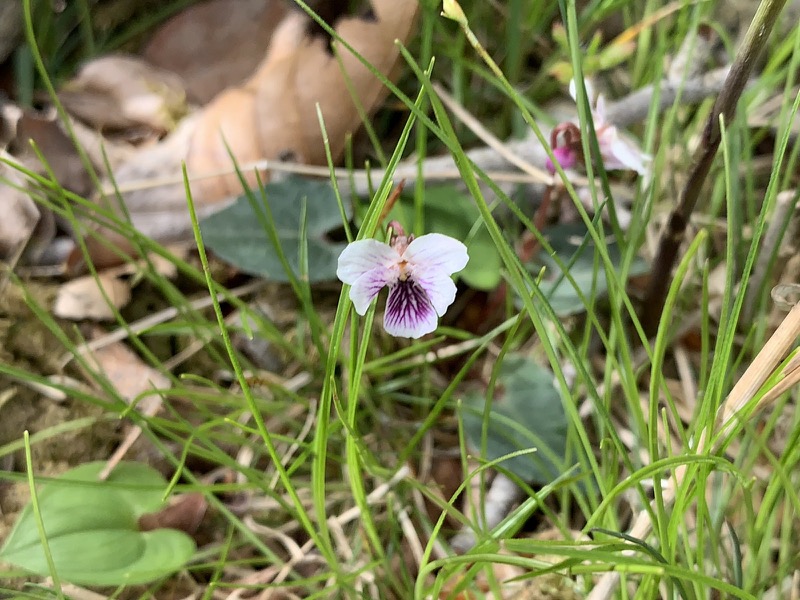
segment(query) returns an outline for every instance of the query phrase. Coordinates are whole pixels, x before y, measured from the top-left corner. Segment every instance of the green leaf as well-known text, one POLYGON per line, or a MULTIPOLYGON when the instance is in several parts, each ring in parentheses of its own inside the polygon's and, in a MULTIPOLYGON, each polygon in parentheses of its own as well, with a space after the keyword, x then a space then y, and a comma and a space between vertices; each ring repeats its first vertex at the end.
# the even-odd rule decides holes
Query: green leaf
MULTIPOLYGON (((145 465, 129 462, 120 463, 105 482, 97 479, 106 462, 94 462, 82 465, 43 485, 38 493, 39 507, 53 560, 61 579, 80 585, 113 585, 146 583, 173 573, 181 568, 196 550, 193 540, 181 531, 165 529, 145 532, 138 531, 137 520, 143 514, 158 510, 163 504, 163 494, 167 484, 158 472, 145 465)), ((49 576, 49 569, 41 544, 33 510, 30 504, 25 507, 0 553, 2 560, 42 576, 49 576)))
MULTIPOLYGON (((444 234, 462 241, 466 244, 469 256, 469 263, 457 276, 474 289, 491 290, 497 287, 501 279, 501 258, 488 232, 482 222, 480 214, 471 197, 467 196, 450 184, 427 188, 425 192, 424 217, 425 233, 435 232, 444 234)), ((389 218, 397 220, 408 229, 414 223, 414 211, 413 200, 404 197, 398 202, 390 213, 389 218)))
MULTIPOLYGON (((594 288, 596 295, 602 295, 608 290, 608 284, 605 271, 599 260, 595 264, 595 244, 582 224, 556 226, 548 230, 547 237, 556 255, 568 269, 582 295, 589 299, 594 288)), ((547 266, 545 276, 539 287, 558 316, 563 317, 584 312, 587 308, 572 283, 566 279, 556 261, 545 252, 541 252, 538 259, 547 266)), ((621 263, 621 253, 613 238, 608 241, 606 248, 612 263, 616 266, 621 263)), ((647 272, 648 267, 645 261, 637 257, 633 262, 628 274, 634 276, 647 272)))
POLYGON ((267 210, 258 205, 259 215, 246 195, 238 198, 233 205, 203 220, 200 225, 205 244, 219 257, 243 271, 275 281, 285 282, 289 279, 265 226, 274 227, 281 249, 294 275, 300 277, 299 259, 301 244, 300 233, 303 202, 307 202, 308 259, 309 281, 314 282, 335 280, 338 256, 347 244, 332 241, 327 234, 342 226, 341 214, 336 197, 330 184, 292 177, 279 182, 266 184, 263 189, 274 221, 269 223, 267 210))
MULTIPOLYGON (((492 402, 488 418, 487 443, 485 460, 495 460, 517 451, 535 448, 536 452, 510 458, 502 462, 500 466, 515 474, 525 481, 545 484, 552 481, 565 471, 566 440, 568 425, 560 395, 553 382, 553 374, 526 357, 512 354, 506 357, 499 370, 495 397, 492 402)), ((485 400, 485 394, 474 393, 466 395, 463 406, 463 421, 466 435, 472 449, 481 449, 485 400)))

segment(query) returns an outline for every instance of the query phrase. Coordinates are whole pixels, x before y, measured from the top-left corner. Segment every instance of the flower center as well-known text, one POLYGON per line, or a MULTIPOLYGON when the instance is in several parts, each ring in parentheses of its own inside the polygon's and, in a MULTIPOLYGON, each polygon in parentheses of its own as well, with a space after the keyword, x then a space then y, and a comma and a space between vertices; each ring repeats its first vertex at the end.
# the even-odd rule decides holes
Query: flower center
POLYGON ((397 267, 399 271, 398 280, 402 282, 407 280, 411 274, 409 264, 407 260, 403 260, 398 263, 397 267))

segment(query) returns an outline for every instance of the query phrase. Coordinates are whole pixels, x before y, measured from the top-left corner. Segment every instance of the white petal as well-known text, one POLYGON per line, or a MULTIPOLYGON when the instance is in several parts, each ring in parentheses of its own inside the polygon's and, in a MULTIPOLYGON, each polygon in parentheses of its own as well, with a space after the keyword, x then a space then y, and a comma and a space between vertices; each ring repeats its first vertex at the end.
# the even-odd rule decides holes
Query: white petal
MULTIPOLYGON (((589 103, 592 108, 595 104, 595 91, 593 85, 589 79, 584 79, 584 86, 589 103)), ((570 81, 569 90, 570 95, 575 102, 577 102, 577 88, 575 79, 574 78, 570 81)))
POLYGON ((349 295, 354 305, 356 312, 360 315, 364 315, 373 299, 376 297, 382 288, 395 282, 398 276, 398 270, 384 267, 375 267, 375 268, 361 275, 352 285, 349 295))
POLYGON ((412 276, 415 283, 423 289, 436 312, 439 316, 443 316, 447 309, 454 301, 456 294, 456 286, 448 273, 439 269, 427 269, 419 271, 415 271, 412 276))
POLYGON ((608 126, 606 115, 605 97, 601 94, 597 96, 592 113, 595 128, 598 129, 603 126, 608 126))
POLYGON ((603 139, 600 144, 601 152, 606 169, 610 170, 627 169, 635 171, 641 175, 647 175, 647 164, 650 160, 650 156, 644 153, 635 142, 625 137, 620 136, 615 128, 609 128, 604 134, 603 139))
POLYGON ((401 258, 397 251, 387 244, 371 239, 364 239, 349 244, 342 252, 338 259, 337 277, 344 283, 353 285, 361 277, 368 272, 378 268, 388 269, 400 262, 401 258))
POLYGON ((422 288, 410 279, 403 281, 399 281, 390 289, 384 320, 384 328, 389 334, 400 337, 418 338, 435 330, 437 326, 437 316, 433 306, 422 288))
POLYGON ((465 267, 469 260, 466 246, 458 240, 442 234, 431 233, 412 240, 401 259, 408 261, 413 267, 413 272, 420 272, 435 269, 451 274, 461 270, 465 267))

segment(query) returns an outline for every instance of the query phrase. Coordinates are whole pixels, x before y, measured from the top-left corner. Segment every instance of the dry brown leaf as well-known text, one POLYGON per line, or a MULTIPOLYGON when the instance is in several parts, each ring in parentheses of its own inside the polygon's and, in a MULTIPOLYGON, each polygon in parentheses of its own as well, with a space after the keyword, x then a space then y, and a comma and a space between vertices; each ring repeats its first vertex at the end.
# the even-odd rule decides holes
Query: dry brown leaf
MULTIPOLYGON (((36 204, 25 191, 26 183, 21 173, 5 162, 0 162, 0 220, 0 258, 5 259, 21 251, 23 245, 27 244, 40 220, 40 212, 36 204)), ((4 152, 0 152, 0 158, 13 162, 11 158, 4 152)))
MULTIPOLYGON (((182 182, 160 187, 156 190, 148 189, 132 189, 123 195, 129 209, 132 223, 142 233, 163 243, 185 240, 191 228, 186 205, 186 195, 184 186, 182 182)), ((181 163, 188 152, 191 139, 199 114, 193 114, 182 120, 176 130, 159 143, 141 150, 115 170, 114 175, 116 182, 121 185, 128 181, 150 181, 157 180, 167 174, 171 177, 181 172, 181 163)), ((209 211, 207 206, 196 206, 201 219, 209 211)), ((106 238, 115 243, 119 241, 106 232, 106 238)), ((91 251, 93 259, 96 254, 91 251)))
MULTIPOLYGON (((153 416, 160 410, 162 400, 157 391, 169 388, 171 383, 166 376, 146 364, 122 342, 113 342, 95 350, 87 357, 96 369, 102 372, 121 397, 129 403, 137 402, 137 407, 144 415, 153 416)), ((128 431, 127 435, 99 475, 100 479, 105 479, 124 456, 138 438, 143 430, 138 426, 134 426, 128 431)), ((103 332, 97 328, 94 335, 95 339, 102 336, 103 332)), ((86 374, 90 382, 97 381, 91 373, 86 374)))
MULTIPOLYGON (((223 139, 227 142, 240 164, 259 159, 290 158, 312 164, 326 164, 325 151, 316 114, 317 102, 324 116, 334 158, 340 158, 348 134, 360 127, 360 119, 336 59, 321 38, 307 35, 308 18, 291 10, 270 40, 269 50, 257 70, 243 86, 226 90, 202 111, 183 120, 175 131, 159 144, 141 150, 114 173, 135 227, 144 234, 161 242, 181 241, 191 237, 191 226, 186 207, 186 194, 182 183, 137 189, 129 184, 174 177, 181 172, 181 163, 185 158, 192 183, 192 194, 200 219, 227 206, 242 190, 236 174, 220 178, 214 174, 231 172, 232 164, 223 139)), ((393 80, 397 75, 399 51, 393 40, 407 41, 413 31, 418 5, 416 1, 372 0, 374 18, 341 18, 336 28, 340 35, 380 71, 393 80)), ((338 51, 361 104, 370 112, 375 110, 388 92, 381 82, 348 51, 340 45, 338 51)))
MULTIPOLYGON (((117 232, 101 229, 99 235, 102 235, 102 240, 90 235, 83 236, 87 252, 91 259, 92 263, 97 270, 104 270, 114 268, 126 262, 124 256, 131 257, 135 255, 134 247, 128 238, 117 232)), ((64 266, 66 276, 75 276, 87 272, 87 267, 81 247, 75 244, 67 256, 64 266)))
POLYGON ((11 142, 16 138, 17 132, 17 124, 23 115, 23 111, 19 107, 12 103, 4 101, 0 98, 0 149, 5 151, 11 142))
POLYGON ((224 89, 242 84, 253 72, 265 54, 273 31, 288 12, 288 4, 281 0, 211 0, 190 6, 168 21, 156 31, 143 50, 144 58, 152 64, 180 75, 185 84, 188 97, 191 101, 205 104, 224 89))
MULTIPOLYGON (((234 152, 237 160, 241 164, 251 163, 262 157, 262 152, 257 138, 254 134, 258 127, 256 116, 256 96, 250 89, 234 88, 224 92, 209 105, 201 116, 191 140, 187 161, 187 166, 191 175, 215 173, 223 169, 225 164, 231 165, 230 154, 226 145, 234 152)), ((195 201, 208 203, 241 193, 242 188, 237 174, 233 174, 196 181, 192 184, 192 191, 195 201)), ((246 171, 245 176, 249 185, 254 186, 257 182, 255 174, 246 171)))
MULTIPOLYGON (((87 357, 90 364, 103 373, 110 383, 123 399, 129 403, 137 402, 137 406, 144 412, 153 414, 153 406, 160 406, 161 398, 156 391, 170 388, 170 379, 157 370, 144 363, 130 348, 122 342, 112 342, 104 345, 92 351, 87 357)), ((106 334, 98 327, 91 338, 96 341, 106 334)), ((96 382, 94 375, 88 374, 87 377, 90 382, 96 382)))
MULTIPOLYGON (((160 410, 162 399, 157 391, 170 388, 170 380, 160 372, 146 364, 122 342, 113 342, 95 350, 86 357, 94 367, 102 372, 121 397, 129 403, 137 402, 137 407, 144 415, 153 416, 160 410)), ((107 463, 104 469, 99 475, 100 479, 105 479, 124 456, 140 435, 142 430, 139 426, 134 426, 128 432, 125 438, 107 463)), ((98 328, 94 333, 95 340, 105 334, 98 328)), ((96 379, 91 373, 87 373, 87 380, 95 383, 96 379)))
MULTIPOLYGON (((113 342, 93 351, 87 358, 92 365, 102 372, 121 397, 130 403, 138 400, 149 392, 170 387, 169 379, 157 370, 145 364, 139 357, 122 342, 113 342)), ((93 338, 98 338, 105 334, 98 327, 93 338)), ((95 381, 94 376, 89 376, 90 382, 95 381)))
POLYGON ((179 530, 191 535, 196 532, 209 506, 203 494, 196 492, 174 497, 168 506, 157 512, 149 513, 140 516, 138 520, 139 531, 151 531, 163 528, 169 528, 179 530))
POLYGON ((156 67, 137 57, 118 55, 111 55, 92 60, 83 66, 76 77, 65 85, 59 92, 59 98, 69 113, 99 130, 133 131, 138 138, 145 128, 160 136, 174 128, 176 123, 187 111, 185 91, 180 77, 173 73, 156 67))
POLYGON ((23 5, 21 1, 5 1, 0 3, 0 63, 2 63, 15 49, 23 33, 23 5))
POLYGON ((31 144, 33 143, 44 158, 50 171, 61 186, 80 195, 85 195, 91 190, 91 181, 71 139, 65 134, 54 110, 41 113, 25 111, 16 123, 16 137, 9 146, 9 153, 26 166, 40 173, 46 172, 31 144))
MULTIPOLYGON (((342 65, 323 39, 306 35, 307 17, 298 13, 289 13, 275 32, 266 58, 238 94, 224 94, 209 105, 195 132, 187 162, 190 176, 225 169, 230 165, 226 143, 241 164, 264 158, 291 157, 292 161, 320 165, 326 162, 325 149, 316 110, 318 104, 323 116, 334 161, 341 156, 347 135, 360 127, 360 117, 347 85, 348 79, 359 101, 370 114, 386 96, 388 91, 378 78, 349 51, 340 44, 335 45, 342 65)), ((416 2, 396 2, 392 0, 373 0, 375 20, 349 17, 341 19, 336 26, 337 33, 361 55, 389 78, 396 76, 399 51, 393 40, 406 40, 414 25, 417 8, 416 2)), ((198 196, 211 200, 241 193, 241 186, 236 175, 203 181, 198 196)))
POLYGON ((108 273, 100 273, 96 279, 90 275, 77 278, 64 284, 60 288, 52 309, 55 316, 62 318, 77 320, 88 319, 101 321, 114 319, 114 313, 98 285, 98 280, 110 302, 118 309, 127 304, 131 297, 131 290, 128 282, 108 273))

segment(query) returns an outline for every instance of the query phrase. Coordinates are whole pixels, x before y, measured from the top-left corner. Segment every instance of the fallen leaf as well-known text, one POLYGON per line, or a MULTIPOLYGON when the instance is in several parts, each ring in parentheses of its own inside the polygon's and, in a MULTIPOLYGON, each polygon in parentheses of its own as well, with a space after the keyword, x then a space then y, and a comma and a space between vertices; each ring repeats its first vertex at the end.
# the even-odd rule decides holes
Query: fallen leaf
POLYGON ((2 63, 15 49, 23 33, 23 14, 22 10, 23 6, 22 2, 0 2, 0 63, 2 63))
POLYGON ((100 273, 96 279, 90 275, 77 278, 62 285, 54 302, 53 313, 57 317, 76 320, 87 319, 102 321, 114 319, 114 313, 109 303, 118 309, 127 304, 131 297, 131 290, 128 282, 107 273, 100 273), (99 282, 108 297, 107 301, 97 283, 99 282))
POLYGON ((109 55, 92 60, 82 67, 75 78, 67 83, 58 93, 59 98, 70 114, 101 131, 124 131, 133 129, 136 136, 141 136, 140 128, 145 128, 159 136, 173 129, 178 121, 187 111, 185 91, 180 77, 173 73, 156 67, 137 57, 120 55, 109 55))
MULTIPOLYGON (((84 236, 84 242, 95 269, 116 277, 120 277, 124 275, 139 275, 150 266, 144 259, 133 260, 138 254, 135 250, 133 245, 127 237, 119 233, 103 230, 104 241, 90 236, 84 236)), ((77 244, 73 243, 71 247, 66 250, 67 254, 64 266, 64 275, 71 277, 75 277, 85 272, 87 267, 83 252, 77 244)), ((177 274, 177 265, 173 261, 154 253, 149 253, 148 258, 154 272, 172 280, 177 274)), ((176 257, 183 259, 187 256, 189 247, 185 244, 169 246, 167 249, 176 257)), ((131 287, 135 287, 138 280, 131 282, 131 287)))
POLYGON ((12 103, 0 99, 0 148, 4 151, 8 148, 9 144, 16 138, 17 132, 17 125, 23 114, 22 109, 12 103))
MULTIPOLYGON (((109 344, 100 346, 87 355, 88 360, 95 368, 103 373, 109 382, 123 399, 129 403, 136 403, 141 413, 146 416, 153 416, 161 409, 162 399, 158 391, 170 388, 170 380, 165 375, 146 364, 122 342, 114 342, 109 344)), ((124 456, 143 431, 140 426, 132 426, 119 447, 109 459, 100 474, 100 479, 105 479, 124 456)), ((96 344, 104 333, 98 328, 93 335, 96 344)), ((97 380, 91 373, 87 373, 87 378, 91 383, 97 380)))
POLYGON ((9 153, 27 167, 40 173, 51 172, 61 186, 82 196, 86 196, 91 191, 91 180, 73 142, 63 130, 54 111, 49 110, 44 112, 24 111, 16 125, 16 136, 9 146, 9 153), (33 148, 33 143, 48 164, 46 170, 33 148))
POLYGON ((251 75, 265 54, 273 31, 290 9, 283 0, 212 0, 192 5, 170 19, 155 32, 143 49, 143 56, 151 64, 178 74, 183 79, 189 99, 204 105, 226 88, 239 85, 251 75))
MULTIPOLYGON (((367 113, 373 111, 389 92, 377 77, 340 43, 334 46, 342 65, 324 40, 318 37, 311 38, 306 34, 307 18, 299 13, 290 13, 275 32, 266 58, 241 91, 246 93, 233 96, 223 95, 212 103, 198 124, 187 161, 190 175, 229 168, 228 147, 241 164, 264 158, 290 157, 296 162, 326 165, 325 147, 316 112, 318 106, 324 120, 333 159, 339 160, 348 135, 360 128, 360 116, 348 89, 348 81, 367 113), (219 116, 251 112, 256 114, 237 117, 229 124, 219 116), (251 121, 253 136, 238 145, 232 140, 243 138, 251 121)), ((336 25, 336 32, 379 71, 391 78, 397 75, 398 49, 393 40, 406 40, 412 31, 418 6, 415 2, 396 2, 389 0, 372 0, 375 19, 343 18, 336 25)), ((234 175, 202 181, 201 196, 216 198, 242 193, 238 177, 234 175)))
MULTIPOLYGON (((127 237, 119 233, 101 229, 102 240, 87 235, 84 239, 87 252, 96 270, 103 270, 116 267, 126 262, 125 257, 133 257, 135 253, 134 246, 127 237)), ((74 244, 65 261, 65 275, 74 276, 87 271, 87 267, 83 252, 78 244, 74 244)))
POLYGON ((157 512, 147 513, 140 516, 138 520, 139 531, 151 531, 163 528, 177 529, 190 535, 196 532, 209 505, 202 494, 198 492, 186 494, 173 498, 168 506, 157 512))
MULTIPOLYGON (((347 244, 330 240, 329 233, 342 226, 342 218, 336 196, 331 185, 317 181, 291 177, 279 182, 269 182, 262 190, 269 205, 272 222, 282 254, 295 278, 303 277, 300 260, 304 244, 307 255, 307 281, 314 282, 335 280, 338 257, 347 244), (305 224, 307 239, 300 238, 305 224)), ((290 282, 278 250, 274 246, 262 222, 268 220, 266 210, 257 206, 258 215, 247 197, 239 197, 235 203, 201 222, 201 230, 207 246, 219 257, 241 270, 274 281, 290 282)))
MULTIPOLYGON (((143 234, 162 242, 184 240, 192 236, 184 186, 180 180, 181 162, 185 159, 191 180, 193 200, 201 218, 226 207, 232 198, 243 193, 237 175, 216 176, 233 171, 228 149, 242 165, 254 160, 287 158, 311 164, 326 165, 325 149, 316 114, 317 103, 324 117, 334 161, 341 156, 348 135, 360 127, 360 118, 337 60, 324 40, 307 34, 308 18, 291 10, 272 37, 267 54, 256 71, 244 85, 223 92, 203 110, 182 121, 176 131, 154 146, 142 149, 114 173, 134 225, 143 234), (157 188, 141 185, 143 181, 178 176, 177 180, 157 188)), ((372 0, 373 18, 346 17, 338 20, 336 31, 379 71, 392 80, 397 78, 399 51, 394 40, 406 41, 412 33, 418 8, 415 1, 372 0)), ((380 80, 345 48, 338 43, 337 51, 360 104, 371 114, 389 92, 380 80)), ((254 174, 247 173, 249 183, 255 182, 254 174)))
POLYGON ((0 183, 0 216, 0 258, 5 259, 21 252, 22 248, 31 238, 36 227, 40 220, 40 212, 36 204, 25 191, 26 183, 24 176, 6 161, 13 163, 13 159, 4 152, 0 152, 0 183))
MULTIPOLYGON (((183 182, 179 179, 172 183, 154 189, 149 186, 141 186, 142 182, 160 179, 166 174, 173 176, 181 172, 181 164, 188 152, 191 139, 199 114, 193 114, 183 119, 176 130, 159 143, 142 149, 114 170, 115 183, 122 193, 129 211, 132 225, 145 235, 163 243, 184 241, 191 236, 191 223, 188 216, 186 194, 183 182), (136 182, 128 188, 124 182, 136 182)), ((200 218, 227 205, 223 202, 218 205, 200 205, 196 207, 200 218)), ((114 244, 121 242, 110 231, 103 234, 114 244)), ((112 188, 105 199, 111 203, 114 192, 112 188)), ((90 251, 91 256, 95 260, 95 251, 90 251)))

